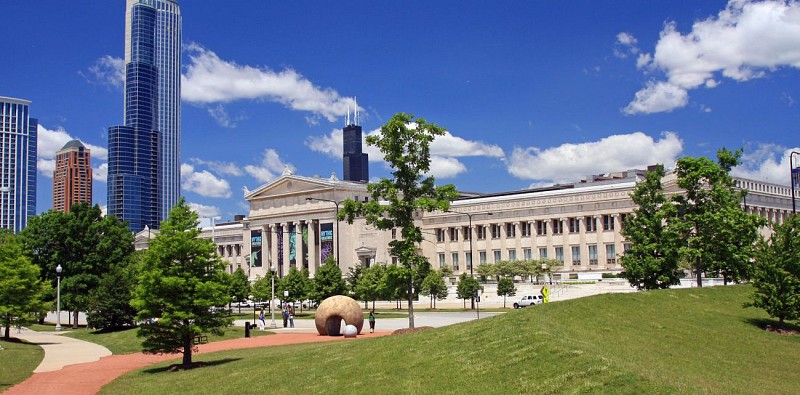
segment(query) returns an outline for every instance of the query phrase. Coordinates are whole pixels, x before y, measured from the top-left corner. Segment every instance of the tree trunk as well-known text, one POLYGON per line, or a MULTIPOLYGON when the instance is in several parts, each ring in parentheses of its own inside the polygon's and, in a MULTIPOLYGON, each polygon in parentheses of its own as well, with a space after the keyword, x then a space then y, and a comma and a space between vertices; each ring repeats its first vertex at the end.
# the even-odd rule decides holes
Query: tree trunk
POLYGON ((504 305, 503 307, 505 310, 506 306, 506 295, 504 295, 504 305))
POLYGON ((72 326, 73 329, 77 329, 78 327, 78 322, 79 310, 78 312, 77 310, 73 312, 73 316, 74 320, 72 326))
POLYGON ((6 323, 4 333, 4 337, 3 337, 6 341, 10 340, 10 323, 6 323))
POLYGON ((186 369, 190 368, 192 363, 192 346, 193 336, 192 332, 189 328, 190 322, 184 319, 183 324, 186 331, 183 335, 183 351, 182 366, 186 369))
POLYGON ((409 277, 408 284, 408 295, 409 317, 409 328, 414 330, 415 326, 414 322, 413 299, 413 281, 412 277, 409 277))
POLYGON ((696 258, 695 266, 696 276, 697 285, 698 287, 702 287, 702 270, 701 263, 699 258, 696 258))

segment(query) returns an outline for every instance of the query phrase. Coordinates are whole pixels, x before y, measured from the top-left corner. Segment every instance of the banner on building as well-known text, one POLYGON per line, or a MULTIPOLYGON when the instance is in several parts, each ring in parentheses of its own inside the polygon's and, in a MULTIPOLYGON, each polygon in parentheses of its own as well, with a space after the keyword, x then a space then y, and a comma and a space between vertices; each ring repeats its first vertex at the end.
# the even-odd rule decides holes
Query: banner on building
POLYGON ((292 224, 288 226, 289 238, 289 263, 290 267, 292 266, 296 266, 297 260, 296 229, 296 225, 292 224))
POLYGON ((251 230, 251 257, 250 267, 262 267, 262 243, 263 239, 262 230, 251 230))
POLYGON ((309 250, 308 246, 309 246, 308 236, 309 224, 303 224, 301 229, 302 239, 302 268, 308 268, 309 262, 308 252, 309 250))
POLYGON ((791 174, 791 178, 792 186, 795 190, 799 188, 800 188, 800 167, 796 168, 793 168, 791 174))
POLYGON ((279 225, 276 229, 277 233, 277 255, 279 275, 282 277, 283 273, 283 269, 284 261, 283 252, 284 250, 283 245, 284 235, 283 231, 284 227, 279 225))
POLYGON ((334 234, 333 227, 333 223, 320 223, 320 254, 321 264, 324 264, 328 256, 332 256, 334 249, 333 244, 334 234))

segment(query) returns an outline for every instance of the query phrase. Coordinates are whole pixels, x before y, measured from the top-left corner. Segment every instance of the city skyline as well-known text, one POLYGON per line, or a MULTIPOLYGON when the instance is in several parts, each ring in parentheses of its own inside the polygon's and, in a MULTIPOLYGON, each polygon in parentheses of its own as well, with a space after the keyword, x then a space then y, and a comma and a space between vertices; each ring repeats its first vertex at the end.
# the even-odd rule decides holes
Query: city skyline
MULTIPOLYGON (((786 1, 673 1, 654 4, 620 0, 613 7, 593 2, 508 2, 501 6, 472 2, 377 4, 359 1, 309 6, 245 1, 235 7, 214 7, 182 2, 183 34, 181 175, 181 193, 205 216, 228 218, 248 212, 241 189, 253 190, 278 177, 286 166, 301 175, 342 178, 342 132, 347 111, 357 95, 364 134, 372 134, 396 112, 411 112, 448 129, 449 134, 433 143, 433 174, 439 183, 452 183, 465 192, 497 192, 578 180, 585 175, 621 171, 660 162, 670 167, 679 156, 713 156, 718 148, 745 148, 745 165, 735 170, 736 175, 789 185, 788 152, 797 148, 800 47, 800 5, 786 1)), ((0 44, 4 54, 38 55, 41 60, 31 64, 0 58, 0 73, 11 78, 0 79, 0 95, 32 100, 31 111, 40 121, 38 212, 49 209, 54 152, 72 138, 79 138, 94 154, 95 202, 104 206, 107 172, 107 126, 120 123, 124 55, 119 44, 124 38, 123 1, 80 6, 45 0, 33 4, 11 3, 4 7, 11 20, 0 31, 23 38, 0 44)), ((389 175, 380 154, 364 144, 372 179, 389 175)))

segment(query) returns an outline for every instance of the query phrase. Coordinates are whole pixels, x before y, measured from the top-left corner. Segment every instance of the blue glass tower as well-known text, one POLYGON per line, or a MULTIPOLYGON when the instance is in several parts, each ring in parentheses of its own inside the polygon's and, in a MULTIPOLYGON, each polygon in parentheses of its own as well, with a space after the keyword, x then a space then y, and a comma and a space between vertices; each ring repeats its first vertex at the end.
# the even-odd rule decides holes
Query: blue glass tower
POLYGON ((158 108, 158 69, 156 65, 156 40, 157 12, 154 2, 145 0, 137 1, 129 0, 126 40, 125 88, 125 103, 124 126, 111 126, 108 131, 109 139, 108 150, 108 213, 128 222, 132 232, 141 230, 146 226, 157 229, 160 223, 161 215, 159 188, 159 153, 158 108))
POLYGON ((354 124, 348 124, 343 130, 343 168, 344 180, 350 181, 365 182, 369 180, 369 173, 368 154, 362 152, 362 126, 354 124))
POLYGON ((29 111, 30 101, 5 97, 0 97, 0 228, 10 229, 17 233, 26 227, 28 218, 36 215, 36 181, 37 159, 37 133, 38 123, 36 119, 30 117, 29 111))

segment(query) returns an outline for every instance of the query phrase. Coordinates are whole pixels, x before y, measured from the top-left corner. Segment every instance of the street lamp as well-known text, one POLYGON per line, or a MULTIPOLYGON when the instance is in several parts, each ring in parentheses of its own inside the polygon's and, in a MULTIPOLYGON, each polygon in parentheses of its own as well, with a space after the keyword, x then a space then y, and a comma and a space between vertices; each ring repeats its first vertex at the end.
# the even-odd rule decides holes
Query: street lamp
POLYGON ((339 233, 339 220, 338 216, 339 208, 340 201, 331 200, 327 199, 307 197, 306 200, 309 201, 321 201, 330 202, 335 204, 336 212, 336 256, 337 266, 340 266, 340 255, 339 240, 341 236, 339 233))
POLYGON ((59 263, 56 269, 57 277, 57 309, 56 313, 57 317, 57 323, 56 321, 55 331, 61 331, 60 312, 60 277, 63 269, 62 268, 60 264, 59 263))
POLYGON ((789 158, 790 160, 789 164, 790 166, 790 181, 792 200, 792 209, 793 215, 796 214, 796 208, 795 197, 796 185, 798 181, 798 176, 800 176, 799 169, 794 167, 793 162, 793 156, 800 155, 800 152, 792 151, 789 158))
POLYGON ((275 296, 274 285, 274 281, 275 273, 277 269, 275 265, 270 265, 271 279, 271 298, 270 302, 271 320, 270 329, 276 329, 277 327, 275 322, 274 311, 274 304, 275 296))

